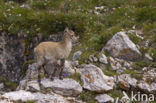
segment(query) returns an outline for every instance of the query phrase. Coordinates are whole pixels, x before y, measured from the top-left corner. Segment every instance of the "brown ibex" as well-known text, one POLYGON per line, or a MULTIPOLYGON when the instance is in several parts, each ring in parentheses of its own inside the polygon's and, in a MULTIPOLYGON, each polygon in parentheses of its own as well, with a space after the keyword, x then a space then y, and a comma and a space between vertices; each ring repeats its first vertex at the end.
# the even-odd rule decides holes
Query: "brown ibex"
POLYGON ((63 67, 65 60, 69 55, 72 49, 72 43, 76 41, 77 41, 78 38, 76 37, 74 32, 73 31, 68 29, 67 27, 64 31, 64 34, 62 40, 59 42, 51 42, 49 41, 45 42, 41 42, 34 50, 34 52, 37 64, 38 72, 38 80, 39 84, 41 80, 40 74, 41 68, 43 68, 46 74, 46 71, 44 67, 47 63, 52 63, 55 67, 55 68, 50 78, 53 80, 53 75, 54 77, 56 70, 57 72, 58 63, 57 65, 58 60, 62 61, 60 63, 62 68, 60 72, 59 77, 61 79, 63 79, 62 76, 63 67))

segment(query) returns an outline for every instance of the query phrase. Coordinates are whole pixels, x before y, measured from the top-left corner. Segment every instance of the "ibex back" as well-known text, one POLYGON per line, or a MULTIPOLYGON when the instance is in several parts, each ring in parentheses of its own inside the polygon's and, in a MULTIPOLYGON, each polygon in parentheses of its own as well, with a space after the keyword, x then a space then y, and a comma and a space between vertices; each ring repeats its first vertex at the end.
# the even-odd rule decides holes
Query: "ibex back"
POLYGON ((59 42, 42 42, 34 49, 34 53, 36 57, 37 66, 38 70, 38 78, 39 84, 41 80, 40 79, 40 72, 41 68, 43 68, 46 74, 46 71, 44 67, 47 63, 52 63, 55 67, 54 71, 50 78, 53 80, 54 75, 57 70, 58 65, 57 62, 59 60, 62 62, 60 63, 62 68, 59 75, 59 78, 62 79, 62 75, 63 67, 65 60, 69 55, 72 49, 72 43, 76 41, 77 41, 78 38, 76 37, 74 32, 73 31, 68 29, 67 27, 64 31, 64 34, 62 40, 59 42))

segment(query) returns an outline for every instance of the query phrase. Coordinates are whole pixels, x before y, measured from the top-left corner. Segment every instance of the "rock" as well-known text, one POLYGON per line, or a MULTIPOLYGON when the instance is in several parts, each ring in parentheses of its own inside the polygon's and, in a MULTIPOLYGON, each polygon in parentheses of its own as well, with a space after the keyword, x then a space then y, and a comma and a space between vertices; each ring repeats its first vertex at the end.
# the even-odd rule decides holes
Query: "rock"
POLYGON ((30 91, 35 92, 40 91, 40 87, 38 81, 36 80, 32 80, 34 81, 29 81, 26 86, 26 89, 24 89, 30 91))
POLYGON ((0 83, 0 90, 4 88, 4 83, 0 83))
POLYGON ((26 76, 23 78, 26 79, 32 80, 38 78, 38 74, 37 65, 38 64, 34 63, 28 66, 28 70, 26 72, 26 76))
POLYGON ((156 94, 156 83, 152 83, 150 86, 150 90, 151 88, 150 93, 156 94))
POLYGON ((61 95, 68 96, 76 96, 82 92, 82 88, 80 84, 74 80, 67 78, 66 78, 62 80, 58 79, 54 79, 54 81, 50 81, 49 79, 43 79, 41 82, 42 86, 45 88, 51 88, 53 91, 54 92, 61 95))
POLYGON ((100 95, 95 97, 95 98, 98 102, 99 103, 113 103, 114 101, 114 99, 108 95, 107 94, 104 94, 100 95))
POLYGON ((72 61, 66 60, 65 61, 63 72, 66 73, 68 73, 70 75, 74 73, 75 73, 74 67, 73 66, 72 61))
POLYGON ((121 67, 122 67, 120 63, 115 60, 114 58, 110 57, 109 60, 110 58, 110 62, 112 69, 116 71, 117 70, 121 69, 121 67))
POLYGON ((23 69, 21 69, 23 65, 23 60, 25 49, 25 41, 23 37, 22 36, 14 35, 10 35, 5 32, 1 32, 0 35, 0 77, 5 77, 7 80, 12 81, 18 82, 21 78, 21 70, 23 69))
POLYGON ((82 51, 78 51, 74 53, 72 59, 72 60, 76 60, 79 59, 82 53, 82 51))
POLYGON ((16 90, 25 90, 28 80, 24 79, 25 80, 21 80, 18 87, 17 86, 16 90))
POLYGON ((90 55, 89 57, 89 61, 92 62, 97 62, 98 60, 94 55, 90 55))
POLYGON ((152 61, 153 61, 153 58, 147 53, 145 53, 145 59, 152 61))
POLYGON ((91 64, 86 65, 84 68, 81 69, 80 75, 81 73, 81 78, 83 82, 83 86, 85 89, 89 89, 88 90, 97 92, 101 93, 112 90, 114 86, 114 79, 115 78, 104 75, 101 69, 91 64))
POLYGON ((140 59, 142 54, 141 53, 137 48, 136 46, 129 38, 126 34, 125 32, 119 32, 117 33, 113 36, 111 40, 109 40, 103 49, 103 50, 107 50, 110 54, 110 55, 114 57, 123 59, 133 61, 133 60, 137 60, 140 59))
POLYGON ((99 62, 106 64, 108 64, 107 57, 103 54, 101 54, 99 58, 99 62))
POLYGON ((79 65, 79 61, 73 61, 73 65, 74 67, 78 67, 79 65))
POLYGON ((137 87, 137 80, 134 78, 130 78, 132 77, 128 74, 123 74, 119 76, 118 77, 118 78, 117 82, 120 88, 127 90, 129 90, 129 88, 132 88, 130 87, 135 88, 137 87))
POLYGON ((3 95, 1 95, 5 98, 7 98, 14 101, 18 101, 21 100, 22 102, 31 101, 36 101, 38 103, 69 103, 65 100, 66 99, 61 96, 53 93, 54 94, 50 93, 52 94, 44 94, 39 92, 35 93, 27 92, 29 91, 19 90, 21 91, 17 91, 6 93, 3 95))
POLYGON ((150 85, 144 81, 140 81, 138 84, 138 88, 143 91, 147 93, 150 93, 150 85))
POLYGON ((156 68, 143 67, 145 68, 143 68, 144 72, 142 80, 143 79, 145 81, 150 81, 148 80, 153 81, 156 76, 156 68))

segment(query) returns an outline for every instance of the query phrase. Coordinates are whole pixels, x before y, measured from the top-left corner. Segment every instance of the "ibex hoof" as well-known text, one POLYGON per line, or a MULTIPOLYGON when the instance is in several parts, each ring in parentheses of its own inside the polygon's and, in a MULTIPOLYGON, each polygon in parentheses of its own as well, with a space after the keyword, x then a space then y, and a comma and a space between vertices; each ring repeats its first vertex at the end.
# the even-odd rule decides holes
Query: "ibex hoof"
POLYGON ((61 80, 63 80, 63 77, 61 76, 58 78, 61 80))
POLYGON ((49 79, 51 79, 52 82, 54 79, 53 77, 49 79))

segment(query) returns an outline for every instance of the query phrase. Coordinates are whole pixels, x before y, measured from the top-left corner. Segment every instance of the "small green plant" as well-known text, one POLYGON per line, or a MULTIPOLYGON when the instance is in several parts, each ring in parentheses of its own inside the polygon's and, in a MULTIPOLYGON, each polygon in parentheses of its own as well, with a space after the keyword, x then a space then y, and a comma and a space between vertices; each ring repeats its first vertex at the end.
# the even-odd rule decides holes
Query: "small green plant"
POLYGON ((103 70, 104 74, 110 76, 119 75, 117 72, 112 69, 110 64, 107 64, 106 69, 103 70))
POLYGON ((81 84, 82 85, 81 77, 80 73, 75 72, 74 74, 70 75, 69 79, 70 78, 71 78, 75 80, 81 84))
POLYGON ((96 103, 98 102, 94 100, 94 99, 96 95, 96 93, 94 92, 88 91, 84 91, 77 97, 83 101, 86 101, 88 103, 96 103))

